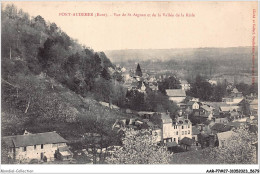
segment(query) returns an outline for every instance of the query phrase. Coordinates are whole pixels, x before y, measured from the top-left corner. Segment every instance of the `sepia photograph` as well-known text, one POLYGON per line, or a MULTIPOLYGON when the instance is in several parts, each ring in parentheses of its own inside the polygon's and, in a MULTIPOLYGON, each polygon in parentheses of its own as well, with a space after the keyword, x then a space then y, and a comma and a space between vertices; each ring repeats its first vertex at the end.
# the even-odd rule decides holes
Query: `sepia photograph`
MULTIPOLYGON (((42 173, 56 166, 64 168, 54 172, 65 173, 76 166, 110 166, 112 171, 114 166, 128 167, 128 171, 118 170, 122 172, 133 172, 129 166, 150 166, 150 171, 138 171, 142 172, 152 172, 152 165, 168 167, 171 171, 165 168, 162 172, 174 172, 183 170, 187 173, 197 171, 199 166, 208 165, 216 166, 204 168, 201 173, 259 173, 258 148, 258 1, 166 1, 162 2, 150 1, 105 1, 101 2, 87 1, 59 1, 55 2, 45 1, 3 1, 1 5, 1 164, 3 173, 42 173), (181 169, 182 166, 190 165, 190 169, 181 169), (40 168, 30 170, 35 166, 40 168), (242 168, 246 164, 248 168, 242 168)), ((86 170, 79 172, 79 168, 74 173, 90 172, 86 170)))

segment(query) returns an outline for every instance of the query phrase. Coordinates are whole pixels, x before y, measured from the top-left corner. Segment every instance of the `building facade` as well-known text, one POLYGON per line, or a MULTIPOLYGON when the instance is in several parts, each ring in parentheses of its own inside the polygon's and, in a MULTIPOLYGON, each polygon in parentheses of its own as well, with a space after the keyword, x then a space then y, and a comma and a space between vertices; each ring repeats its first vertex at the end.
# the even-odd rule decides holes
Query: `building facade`
MULTIPOLYGON (((66 147, 67 145, 67 141, 58 134, 55 132, 49 132, 33 134, 29 133, 26 130, 23 135, 7 136, 2 138, 2 142, 6 144, 9 148, 8 157, 19 163, 27 163, 29 162, 33 159, 49 161, 54 161, 57 150, 62 147, 66 147)), ((70 151, 68 153, 72 154, 70 151)))
POLYGON ((186 119, 183 117, 179 117, 173 120, 169 117, 171 116, 164 114, 166 115, 162 115, 161 120, 162 118, 162 140, 164 143, 171 142, 175 142, 178 144, 180 140, 184 138, 185 137, 192 138, 192 122, 191 124, 190 120, 186 119))

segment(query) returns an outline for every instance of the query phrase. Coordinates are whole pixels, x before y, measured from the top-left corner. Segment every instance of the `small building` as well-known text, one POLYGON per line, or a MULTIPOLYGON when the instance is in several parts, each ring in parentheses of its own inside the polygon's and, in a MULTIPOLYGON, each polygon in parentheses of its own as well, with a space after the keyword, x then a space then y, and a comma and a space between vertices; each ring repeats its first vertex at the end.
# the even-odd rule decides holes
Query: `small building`
POLYGON ((56 158, 63 161, 71 160, 73 156, 73 153, 69 150, 68 146, 63 146, 65 147, 59 147, 56 152, 56 158))
POLYGON ((185 90, 179 89, 166 89, 166 93, 169 98, 169 100, 173 101, 177 103, 180 103, 185 100, 186 96, 186 94, 185 90))
POLYGON ((225 113, 229 113, 233 111, 238 112, 236 111, 240 111, 240 107, 238 106, 221 106, 219 109, 220 112, 225 113))
POLYGON ((234 133, 233 131, 227 131, 225 132, 217 133, 218 143, 219 141, 219 147, 223 147, 222 148, 226 146, 228 142, 234 133))
POLYGON ((194 101, 189 101, 186 105, 188 108, 192 110, 199 109, 200 106, 199 103, 198 103, 194 101))
POLYGON ((186 150, 191 150, 191 146, 193 145, 194 141, 193 139, 186 137, 185 137, 179 142, 181 143, 179 143, 182 148, 186 150))
POLYGON ((252 115, 253 115, 257 116, 258 114, 258 99, 255 99, 249 103, 250 107, 251 116, 252 115))
POLYGON ((186 91, 189 90, 190 90, 190 84, 185 80, 180 80, 181 89, 186 91))
POLYGON ((61 137, 58 133, 54 132, 48 132, 32 134, 26 131, 23 135, 18 135, 2 137, 2 142, 6 144, 9 148, 8 156, 12 159, 19 163, 27 163, 34 159, 39 160, 41 160, 54 161, 55 157, 55 154, 58 148, 65 147, 67 147, 67 140, 61 137))

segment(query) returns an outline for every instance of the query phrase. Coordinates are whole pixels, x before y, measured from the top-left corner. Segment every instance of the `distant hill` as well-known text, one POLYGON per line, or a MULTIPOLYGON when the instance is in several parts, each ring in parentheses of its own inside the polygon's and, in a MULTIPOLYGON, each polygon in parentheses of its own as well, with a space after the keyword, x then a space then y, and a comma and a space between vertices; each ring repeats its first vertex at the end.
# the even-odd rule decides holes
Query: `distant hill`
POLYGON ((115 50, 111 50, 105 51, 106 55, 110 58, 111 61, 116 63, 119 62, 124 62, 129 60, 134 61, 161 60, 161 61, 176 60, 180 59, 183 60, 187 60, 205 58, 219 59, 226 58, 224 59, 234 58, 238 58, 238 59, 242 58, 251 60, 252 56, 252 48, 250 47, 231 47, 229 48, 191 48, 169 49, 137 49, 115 50))
MULTIPOLYGON (((238 80, 242 80, 246 83, 251 83, 252 75, 252 47, 232 47, 228 48, 196 48, 174 49, 146 49, 118 50, 106 51, 105 53, 110 59, 114 63, 120 64, 128 69, 134 69, 138 62, 143 70, 151 70, 157 73, 164 73, 168 71, 175 74, 179 77, 187 79, 192 79, 198 74, 211 78, 222 76, 222 77, 226 76, 238 79, 238 80), (246 76, 246 79, 243 77, 246 76)), ((258 69, 258 65, 257 56, 258 52, 256 47, 255 60, 255 75, 257 75, 258 69)))

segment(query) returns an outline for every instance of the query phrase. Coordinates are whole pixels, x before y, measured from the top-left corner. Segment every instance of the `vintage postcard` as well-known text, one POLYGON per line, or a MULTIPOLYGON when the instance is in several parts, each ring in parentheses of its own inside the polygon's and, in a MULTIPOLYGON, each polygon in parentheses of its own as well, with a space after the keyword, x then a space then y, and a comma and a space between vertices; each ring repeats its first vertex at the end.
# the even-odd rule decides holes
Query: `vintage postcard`
POLYGON ((162 2, 152 1, 106 1, 102 2, 86 1, 59 1, 55 2, 45 1, 3 1, 1 5, 1 173, 154 173, 259 173, 258 142, 258 1, 183 1, 166 1, 162 2))

